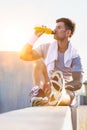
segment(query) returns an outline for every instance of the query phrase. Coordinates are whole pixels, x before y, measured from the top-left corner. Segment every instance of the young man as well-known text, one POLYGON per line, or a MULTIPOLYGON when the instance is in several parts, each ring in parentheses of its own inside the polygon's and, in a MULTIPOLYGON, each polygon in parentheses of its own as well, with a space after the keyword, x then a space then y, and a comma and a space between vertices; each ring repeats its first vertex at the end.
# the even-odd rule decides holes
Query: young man
MULTIPOLYGON (((36 30, 32 41, 32 39, 25 45, 20 55, 20 58, 24 60, 30 61, 34 61, 35 60, 33 77, 34 77, 34 81, 35 85, 31 92, 31 98, 32 106, 39 105, 49 105, 49 101, 51 105, 51 101, 55 101, 56 96, 51 94, 52 93, 52 89, 53 88, 55 88, 56 91, 60 91, 61 93, 59 97, 57 97, 57 100, 59 100, 62 94, 63 96, 65 91, 66 92, 66 96, 65 96, 60 100, 63 100, 63 103, 59 103, 61 104, 59 105, 64 105, 64 101, 65 102, 68 101, 68 103, 65 103, 65 105, 70 105, 74 97, 74 91, 75 91, 80 89, 82 85, 83 71, 82 66, 81 59, 75 48, 74 49, 70 41, 70 40, 75 30, 75 23, 71 20, 67 18, 60 18, 56 20, 56 26, 54 30, 53 29, 54 35, 54 42, 50 44, 50 43, 41 45, 34 49, 33 50, 33 45, 35 42, 44 32, 43 30, 41 31, 36 30), (52 82, 53 80, 57 81, 56 83, 52 82), (60 84, 56 84, 59 83, 59 78, 61 83, 60 84), (45 61, 45 62, 41 59, 43 58, 45 61), (50 86, 54 86, 51 88, 50 86), (66 88, 63 90, 62 92, 63 88, 66 88), (51 83, 51 85, 50 85, 50 81, 51 83), (62 75, 61 73, 62 71, 62 75), (61 88, 62 86, 62 90, 61 88)), ((57 101, 57 103, 52 103, 55 105, 59 104, 57 101)))

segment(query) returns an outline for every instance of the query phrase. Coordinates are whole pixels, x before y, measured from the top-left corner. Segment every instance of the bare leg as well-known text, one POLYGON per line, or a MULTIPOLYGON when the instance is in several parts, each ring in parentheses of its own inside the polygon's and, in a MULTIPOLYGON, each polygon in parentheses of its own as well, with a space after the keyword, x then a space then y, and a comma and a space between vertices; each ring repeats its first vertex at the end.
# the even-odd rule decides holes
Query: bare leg
POLYGON ((47 70, 45 64, 42 60, 39 60, 34 63, 33 76, 33 82, 35 86, 38 86, 42 89, 44 89, 45 83, 46 85, 49 81, 49 78, 47 72, 47 70))
POLYGON ((32 106, 46 106, 48 103, 48 97, 47 96, 49 95, 50 91, 50 86, 48 84, 49 80, 46 67, 43 61, 41 60, 37 60, 39 61, 34 62, 33 67, 34 65, 33 70, 33 80, 34 86, 31 91, 30 96, 31 94, 31 102, 32 106))

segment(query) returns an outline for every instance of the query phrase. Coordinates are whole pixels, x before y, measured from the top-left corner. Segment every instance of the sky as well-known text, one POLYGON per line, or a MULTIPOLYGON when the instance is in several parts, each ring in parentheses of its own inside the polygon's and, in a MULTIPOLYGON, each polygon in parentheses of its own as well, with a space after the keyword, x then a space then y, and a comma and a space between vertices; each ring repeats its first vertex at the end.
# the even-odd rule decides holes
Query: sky
MULTIPOLYGON (((67 17, 73 20, 76 24, 76 30, 74 35, 72 36, 71 41, 73 45, 77 48, 79 52, 82 57, 83 63, 84 64, 85 78, 87 78, 86 71, 87 73, 87 60, 86 55, 87 45, 86 47, 87 41, 87 37, 86 39, 87 31, 87 14, 86 16, 87 10, 87 0, 0 0, 0 51, 20 51, 22 48, 26 43, 33 33, 34 29, 35 26, 39 26, 44 25, 50 28, 54 29, 56 25, 56 19, 63 17, 67 17)), ((53 36, 51 35, 43 35, 38 41, 38 43, 44 43, 49 41, 49 42, 53 40, 53 36)))

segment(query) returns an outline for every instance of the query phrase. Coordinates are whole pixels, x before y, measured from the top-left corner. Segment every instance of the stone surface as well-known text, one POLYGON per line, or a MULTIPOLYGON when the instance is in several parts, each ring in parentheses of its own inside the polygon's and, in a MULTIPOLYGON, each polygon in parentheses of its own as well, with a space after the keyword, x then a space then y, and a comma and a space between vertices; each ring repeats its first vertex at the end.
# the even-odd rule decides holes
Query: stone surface
POLYGON ((72 127, 71 112, 70 107, 66 106, 68 107, 60 107, 62 106, 53 107, 49 106, 51 107, 31 107, 23 109, 10 112, 6 113, 0 115, 0 130, 73 130, 72 127))

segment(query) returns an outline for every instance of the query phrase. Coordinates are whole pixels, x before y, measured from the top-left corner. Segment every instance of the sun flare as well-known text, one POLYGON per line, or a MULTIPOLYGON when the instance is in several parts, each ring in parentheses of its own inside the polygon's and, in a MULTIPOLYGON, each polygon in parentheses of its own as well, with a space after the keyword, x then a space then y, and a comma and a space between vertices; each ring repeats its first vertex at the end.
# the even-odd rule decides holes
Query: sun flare
POLYGON ((6 51, 7 50, 16 51, 20 51, 21 47, 22 47, 26 40, 24 39, 26 39, 25 36, 24 32, 23 31, 20 27, 14 26, 9 26, 6 28, 4 28, 3 33, 3 43, 7 44, 6 45, 6 47, 4 47, 6 51))

